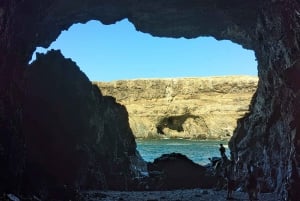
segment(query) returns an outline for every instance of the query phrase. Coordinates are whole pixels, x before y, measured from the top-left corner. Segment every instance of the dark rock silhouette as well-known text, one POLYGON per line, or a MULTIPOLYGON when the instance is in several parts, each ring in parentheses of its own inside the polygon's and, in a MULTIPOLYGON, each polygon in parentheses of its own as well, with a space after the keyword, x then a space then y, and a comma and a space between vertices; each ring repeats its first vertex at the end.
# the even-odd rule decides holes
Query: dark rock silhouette
POLYGON ((148 163, 148 168, 151 180, 149 182, 152 188, 156 189, 162 189, 166 190, 175 189, 200 188, 210 188, 215 187, 218 179, 214 176, 214 172, 205 167, 195 163, 186 156, 182 154, 178 153, 172 153, 170 154, 164 154, 160 157, 154 160, 153 163, 148 163))
POLYGON ((25 168, 24 186, 28 192, 51 191, 56 191, 64 186, 68 186, 80 188, 125 189, 130 185, 130 180, 135 172, 132 172, 130 158, 136 158, 136 144, 128 123, 128 115, 124 106, 118 105, 112 97, 103 97, 97 87, 93 86, 88 79, 70 59, 66 59, 57 51, 52 51, 45 55, 38 55, 38 59, 26 69, 25 84, 26 93, 24 97, 22 129, 25 137, 27 162, 25 168))

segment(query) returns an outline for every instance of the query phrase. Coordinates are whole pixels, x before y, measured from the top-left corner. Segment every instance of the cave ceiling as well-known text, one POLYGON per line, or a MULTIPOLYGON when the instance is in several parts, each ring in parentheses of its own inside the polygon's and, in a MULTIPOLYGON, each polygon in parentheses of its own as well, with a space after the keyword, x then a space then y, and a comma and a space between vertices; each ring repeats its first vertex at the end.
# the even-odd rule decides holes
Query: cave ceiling
POLYGON ((28 19, 33 19, 24 22, 24 16, 20 16, 20 19, 16 20, 20 29, 20 33, 27 32, 26 37, 19 35, 18 40, 22 39, 31 44, 31 47, 27 47, 32 53, 35 47, 39 46, 48 47, 59 35, 61 31, 66 30, 74 23, 85 23, 90 20, 97 20, 104 24, 113 24, 121 20, 126 18, 135 25, 137 31, 148 33, 154 36, 180 38, 178 37, 193 38, 203 36, 212 36, 219 40, 223 39, 227 39, 240 44, 245 48, 254 49, 253 45, 255 26, 258 10, 256 1, 241 2, 236 0, 228 1, 215 0, 215 1, 208 0, 202 1, 191 0, 191 1, 184 0, 148 1, 143 0, 137 1, 130 0, 124 1, 100 1, 90 0, 83 3, 80 1, 46 1, 42 3, 34 1, 24 1, 21 9, 28 19))

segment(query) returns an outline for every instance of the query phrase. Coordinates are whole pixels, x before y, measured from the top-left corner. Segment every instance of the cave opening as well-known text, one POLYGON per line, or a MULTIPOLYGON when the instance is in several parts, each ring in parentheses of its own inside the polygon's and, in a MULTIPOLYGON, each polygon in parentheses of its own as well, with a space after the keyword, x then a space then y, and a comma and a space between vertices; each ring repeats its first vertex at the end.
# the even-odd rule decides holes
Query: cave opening
POLYGON ((257 76, 257 62, 253 51, 246 49, 239 45, 228 40, 224 40, 218 41, 212 37, 200 37, 191 39, 179 38, 156 37, 149 34, 137 31, 132 23, 125 19, 112 25, 105 25, 98 21, 92 20, 84 24, 78 23, 72 25, 67 31, 62 31, 56 40, 52 42, 48 48, 38 47, 32 55, 30 63, 35 60, 35 53, 44 53, 52 49, 56 49, 61 50, 62 54, 67 58, 71 58, 81 68, 91 81, 108 81, 128 79, 151 78, 193 77, 215 76, 236 75, 244 75, 257 76))
MULTIPOLYGON (((253 160, 265 164, 263 168, 265 173, 265 189, 276 191, 282 200, 298 200, 297 186, 299 179, 297 172, 299 161, 299 149, 296 149, 298 136, 297 124, 299 110, 295 110, 299 104, 297 75, 299 67, 299 6, 299 2, 294 0, 288 1, 246 1, 242 3, 238 1, 91 1, 80 2, 56 1, 40 2, 11 0, 1 4, 1 54, 0 64, 1 68, 1 88, 0 115, 2 120, 1 131, 5 131, 1 141, 1 154, 4 161, 1 176, 1 187, 13 186, 9 189, 12 193, 20 186, 28 186, 27 183, 21 184, 24 177, 24 169, 30 169, 28 162, 39 162, 34 158, 40 155, 42 159, 49 151, 55 154, 60 160, 62 154, 47 143, 48 139, 52 140, 52 136, 48 136, 38 132, 50 149, 45 148, 43 153, 39 150, 33 156, 27 156, 29 144, 24 138, 21 128, 24 122, 23 107, 23 76, 24 70, 35 47, 40 46, 47 47, 59 34, 63 30, 78 22, 84 23, 91 19, 96 19, 106 24, 112 24, 120 20, 128 18, 135 26, 137 30, 157 36, 164 37, 181 37, 192 38, 200 36, 212 36, 219 40, 228 39, 254 51, 258 61, 258 72, 260 80, 256 94, 252 101, 250 112, 238 122, 238 126, 229 144, 231 149, 245 164, 253 160), (273 170, 278 175, 269 174, 273 170)), ((117 165, 113 160, 121 152, 126 153, 128 149, 120 149, 118 145, 131 144, 119 135, 116 141, 112 142, 108 145, 103 142, 101 152, 111 160, 111 164, 107 166, 106 171, 117 165), (112 145, 114 150, 108 149, 112 145)), ((74 184, 90 172, 88 166, 81 169, 74 156, 72 169, 79 168, 74 184)), ((96 151, 90 151, 88 155, 92 157, 88 162, 93 167, 99 167, 100 160, 94 160, 96 151)), ((70 145, 70 155, 75 156, 73 150, 82 142, 82 135, 70 145)), ((28 174, 38 178, 44 176, 50 166, 45 165, 40 174, 28 174)), ((99 138, 94 138, 92 142, 86 143, 86 149, 97 144, 99 138)), ((104 136, 101 129, 105 127, 113 130, 115 127, 106 124, 100 128, 98 137, 104 136)), ((108 173, 100 170, 101 175, 106 175, 102 181, 112 180, 108 173)), ((43 183, 34 182, 38 190, 45 190, 43 183)), ((68 165, 70 160, 61 160, 62 165, 68 165)), ((67 127, 62 123, 63 129, 57 129, 58 134, 67 127)), ((95 176, 99 172, 95 171, 91 178, 100 178, 95 176)), ((121 115, 111 115, 112 119, 121 115)), ((61 142, 62 151, 66 148, 61 142)), ((55 106, 52 112, 58 112, 55 106)), ((173 100, 171 95, 167 100, 173 100)), ((147 103, 147 108, 152 107, 147 103)), ((121 118, 126 120, 126 115, 121 118)), ((41 114, 45 114, 42 109, 41 114)), ((34 144, 40 146, 38 142, 34 144)))
MULTIPOLYGON (((253 51, 244 49, 240 46, 229 41, 217 41, 211 37, 188 39, 161 38, 138 32, 134 28, 126 19, 114 25, 102 25, 97 21, 90 21, 85 24, 75 24, 61 34, 47 49, 38 47, 36 51, 33 55, 30 63, 34 61, 36 52, 46 52, 51 49, 59 49, 66 58, 70 58, 75 61, 82 71, 87 75, 90 80, 95 82, 99 81, 106 82, 120 80, 139 79, 195 77, 244 75, 257 76, 257 65, 253 51), (204 72, 197 69, 206 69, 204 72), (142 42, 149 39, 147 43, 142 42), (96 25, 99 29, 95 30, 96 25), (135 35, 129 35, 134 32, 135 35)), ((153 132, 158 134, 163 138, 170 138, 170 133, 186 133, 193 134, 192 138, 200 140, 207 139, 211 140, 209 136, 215 131, 209 129, 204 115, 195 115, 189 110, 178 113, 163 115, 158 118, 152 127, 153 132), (186 127, 197 124, 201 129, 191 129, 186 127)), ((233 128, 229 128, 225 122, 222 126, 224 133, 220 138, 212 137, 214 141, 209 142, 213 146, 217 145, 232 133, 233 128)), ((175 102, 172 97, 165 97, 170 107, 166 110, 178 110, 174 106, 175 102)), ((141 126, 142 128, 132 129, 137 132, 140 130, 148 130, 147 126, 136 125, 135 120, 131 121, 129 111, 129 117, 130 125, 135 124, 135 128, 141 126)), ((157 155, 147 158, 147 154, 152 151, 147 150, 141 155, 148 160, 158 157, 164 152, 162 151, 158 152, 157 155)), ((189 155, 196 158, 197 163, 208 158, 206 154, 199 159, 196 152, 189 155)), ((118 102, 131 94, 122 93, 120 98, 116 97, 118 102)), ((223 118, 224 114, 220 113, 219 109, 212 110, 223 118)), ((187 140, 189 137, 178 136, 174 138, 187 140)), ((139 145, 143 144, 139 138, 138 143, 138 150, 143 152, 139 145)), ((146 131, 150 139, 154 136, 153 133, 146 131)), ((243 113, 249 108, 239 108, 243 113)), ((221 95, 224 92, 216 91, 215 94, 221 95)), ((198 97, 188 97, 189 101, 198 97)), ((171 86, 166 86, 165 91, 169 90, 171 86)), ((235 101, 242 101, 239 96, 235 101)), ((156 89, 160 86, 150 85, 156 89)), ((225 94, 232 89, 226 89, 225 94)), ((235 87, 240 88, 238 82, 235 87)), ((179 147, 173 147, 175 151, 179 147)), ((217 153, 208 153, 213 155, 217 153)), ((218 150, 215 146, 213 149, 218 150)), ((188 91, 183 92, 188 94, 188 91)))

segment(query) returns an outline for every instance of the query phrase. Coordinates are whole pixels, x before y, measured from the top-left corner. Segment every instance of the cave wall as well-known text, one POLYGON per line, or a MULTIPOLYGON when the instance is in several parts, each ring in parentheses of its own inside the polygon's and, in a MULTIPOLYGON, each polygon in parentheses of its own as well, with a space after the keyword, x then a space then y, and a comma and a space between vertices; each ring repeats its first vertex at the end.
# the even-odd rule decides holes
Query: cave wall
POLYGON ((299 18, 300 14, 299 0, 265 0, 261 1, 213 0, 196 1, 192 0, 139 1, 131 0, 118 1, 114 0, 63 1, 55 0, 40 1, 34 0, 12 0, 0 2, 0 100, 1 160, 5 162, 1 174, 1 181, 9 178, 11 185, 17 189, 19 184, 18 179, 22 172, 25 163, 24 152, 24 137, 21 127, 23 108, 23 74, 35 46, 47 47, 59 34, 63 30, 78 22, 85 22, 92 19, 101 21, 106 24, 111 24, 126 17, 135 25, 136 29, 157 36, 194 38, 200 36, 212 36, 218 39, 228 39, 255 51, 258 62, 258 70, 260 80, 250 113, 240 121, 230 145, 234 153, 238 152, 243 159, 253 158, 264 163, 267 187, 278 191, 283 196, 295 200, 298 179, 299 149, 299 128, 300 123, 299 106, 299 83, 298 79, 299 69, 299 18))
POLYGON ((251 160, 257 161, 264 170, 264 188, 274 190, 279 192, 279 196, 282 200, 286 198, 288 193, 291 200, 297 200, 297 191, 295 191, 299 186, 299 147, 298 149, 299 133, 299 82, 297 77, 300 75, 298 70, 299 50, 299 3, 295 1, 275 1, 264 4, 258 18, 255 32, 257 39, 252 43, 256 45, 255 52, 258 63, 258 71, 260 79, 258 89, 255 96, 252 101, 251 113, 240 120, 229 145, 235 156, 243 159, 245 163, 251 160))

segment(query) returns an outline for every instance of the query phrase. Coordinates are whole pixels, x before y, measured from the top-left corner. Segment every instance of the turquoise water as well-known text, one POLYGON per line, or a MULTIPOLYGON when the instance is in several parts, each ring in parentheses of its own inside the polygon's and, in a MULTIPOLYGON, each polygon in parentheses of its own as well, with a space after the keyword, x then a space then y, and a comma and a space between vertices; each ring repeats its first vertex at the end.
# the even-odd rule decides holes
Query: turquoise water
POLYGON ((189 158, 195 162, 202 165, 209 163, 208 158, 217 156, 218 157, 220 156, 219 149, 219 144, 223 144, 226 149, 226 155, 229 156, 229 151, 227 145, 228 141, 204 140, 196 140, 174 139, 165 139, 145 140, 137 139, 137 148, 144 160, 148 162, 153 162, 154 159, 160 157, 162 154, 175 152, 184 154, 189 158))

